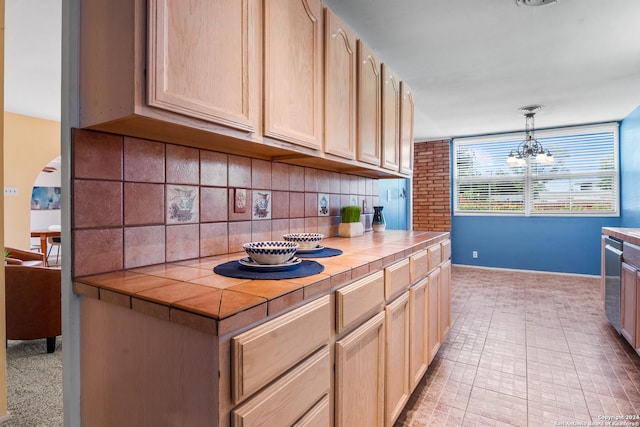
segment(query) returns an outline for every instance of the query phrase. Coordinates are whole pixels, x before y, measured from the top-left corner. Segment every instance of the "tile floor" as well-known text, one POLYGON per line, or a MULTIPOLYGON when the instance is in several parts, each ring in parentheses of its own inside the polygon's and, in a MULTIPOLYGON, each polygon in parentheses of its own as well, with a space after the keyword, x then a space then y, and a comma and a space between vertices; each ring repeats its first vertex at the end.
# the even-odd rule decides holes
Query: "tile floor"
POLYGON ((429 369, 397 421, 396 427, 441 426, 483 426, 640 425, 640 401, 640 358, 609 323, 600 304, 599 278, 483 269, 454 266, 452 274, 452 324, 450 332, 429 369))

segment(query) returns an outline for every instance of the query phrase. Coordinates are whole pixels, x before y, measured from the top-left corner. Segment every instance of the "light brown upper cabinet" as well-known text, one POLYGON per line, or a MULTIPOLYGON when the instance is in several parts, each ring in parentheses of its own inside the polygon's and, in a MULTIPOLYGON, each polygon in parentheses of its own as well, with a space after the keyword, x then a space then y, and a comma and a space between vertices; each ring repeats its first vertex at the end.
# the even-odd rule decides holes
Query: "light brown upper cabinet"
POLYGON ((380 63, 371 50, 362 41, 358 39, 358 68, 357 123, 357 160, 380 167, 381 159, 381 70, 380 63))
POLYGON ((261 76, 259 58, 260 45, 257 1, 219 0, 214 2, 207 0, 192 0, 187 8, 182 0, 149 0, 149 50, 148 73, 148 105, 255 133, 259 125, 259 84, 261 76))
POLYGON ((79 85, 79 127, 133 137, 200 148, 376 178, 408 176, 399 170, 382 167, 381 110, 382 82, 380 62, 332 12, 325 12, 321 0, 189 0, 83 0, 80 10, 79 85))
POLYGON ((324 105, 325 119, 325 142, 324 149, 325 153, 334 155, 349 159, 355 159, 356 123, 356 86, 357 82, 356 51, 356 36, 330 9, 325 9, 325 101, 324 105))
POLYGON ((414 140, 413 136, 414 122, 414 101, 411 89, 403 81, 401 85, 400 136, 400 173, 408 175, 412 174, 413 168, 413 162, 414 140))
POLYGON ((387 65, 383 63, 381 68, 382 72, 382 99, 381 103, 382 125, 382 167, 395 171, 399 171, 400 115, 400 106, 401 101, 400 90, 400 81, 398 77, 387 65))
POLYGON ((322 149, 323 61, 323 8, 320 0, 265 0, 264 5, 264 114, 265 136, 314 149, 322 149))

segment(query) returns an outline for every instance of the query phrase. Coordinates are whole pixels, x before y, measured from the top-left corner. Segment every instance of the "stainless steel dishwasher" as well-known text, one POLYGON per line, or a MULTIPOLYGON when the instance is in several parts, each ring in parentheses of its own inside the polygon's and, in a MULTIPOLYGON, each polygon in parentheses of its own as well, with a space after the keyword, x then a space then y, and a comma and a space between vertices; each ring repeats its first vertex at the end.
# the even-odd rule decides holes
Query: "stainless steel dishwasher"
POLYGON ((621 329, 621 267, 623 250, 623 245, 622 241, 608 236, 604 236, 605 244, 605 311, 609 320, 619 333, 621 329))

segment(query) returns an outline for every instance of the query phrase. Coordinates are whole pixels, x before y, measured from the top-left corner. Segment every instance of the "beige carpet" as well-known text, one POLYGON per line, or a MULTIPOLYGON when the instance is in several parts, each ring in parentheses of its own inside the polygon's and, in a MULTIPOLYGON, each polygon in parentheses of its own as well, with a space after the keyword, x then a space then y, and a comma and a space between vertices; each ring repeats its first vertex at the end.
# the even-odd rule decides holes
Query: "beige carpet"
POLYGON ((55 352, 50 354, 46 353, 46 340, 20 341, 9 340, 7 348, 7 379, 9 420, 1 426, 50 427, 63 426, 62 357, 62 338, 58 337, 55 352))

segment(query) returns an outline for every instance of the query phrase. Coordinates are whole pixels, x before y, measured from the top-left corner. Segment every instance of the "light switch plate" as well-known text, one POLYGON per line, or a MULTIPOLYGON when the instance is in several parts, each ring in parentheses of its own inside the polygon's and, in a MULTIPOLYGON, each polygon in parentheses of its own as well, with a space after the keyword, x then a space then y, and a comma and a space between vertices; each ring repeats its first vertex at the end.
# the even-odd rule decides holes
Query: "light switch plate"
POLYGON ((18 188, 16 187, 6 187, 5 186, 4 191, 5 196, 18 196, 18 188))

